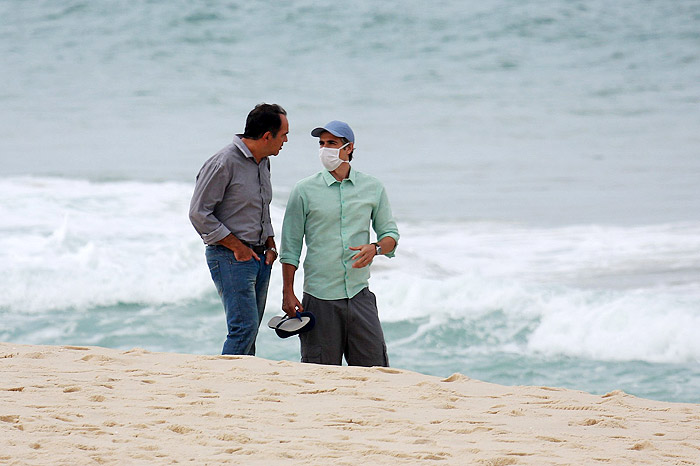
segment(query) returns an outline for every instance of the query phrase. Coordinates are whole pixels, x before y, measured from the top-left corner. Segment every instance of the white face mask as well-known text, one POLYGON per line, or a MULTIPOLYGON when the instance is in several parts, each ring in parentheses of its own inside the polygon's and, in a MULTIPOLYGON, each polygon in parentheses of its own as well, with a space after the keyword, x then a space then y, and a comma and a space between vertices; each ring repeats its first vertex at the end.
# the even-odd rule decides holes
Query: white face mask
POLYGON ((325 169, 329 171, 333 171, 339 167, 345 161, 339 158, 340 150, 344 148, 350 144, 346 142, 346 144, 339 148, 335 149, 325 147, 321 147, 319 151, 319 155, 321 162, 325 169))

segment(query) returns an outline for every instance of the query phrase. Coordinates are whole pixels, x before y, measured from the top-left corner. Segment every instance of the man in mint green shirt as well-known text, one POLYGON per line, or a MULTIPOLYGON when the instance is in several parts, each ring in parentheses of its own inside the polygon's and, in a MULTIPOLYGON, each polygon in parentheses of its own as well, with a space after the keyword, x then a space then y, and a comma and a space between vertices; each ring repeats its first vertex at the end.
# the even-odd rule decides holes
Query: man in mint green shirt
POLYGON ((299 181, 291 192, 283 223, 280 259, 283 270, 283 309, 290 317, 303 310, 313 312, 317 323, 311 331, 300 334, 302 362, 341 365, 343 356, 349 365, 372 366, 388 366, 388 359, 374 294, 368 289, 369 267, 376 255, 384 255, 393 258, 399 235, 384 187, 376 178, 351 169, 355 138, 352 130, 345 122, 334 121, 315 129, 310 133, 319 139, 321 161, 324 167, 319 173, 299 181), (300 303, 294 292, 294 277, 299 264, 304 239, 307 249, 303 266, 304 274, 303 299, 300 303), (370 223, 376 234, 377 242, 370 243, 370 223))

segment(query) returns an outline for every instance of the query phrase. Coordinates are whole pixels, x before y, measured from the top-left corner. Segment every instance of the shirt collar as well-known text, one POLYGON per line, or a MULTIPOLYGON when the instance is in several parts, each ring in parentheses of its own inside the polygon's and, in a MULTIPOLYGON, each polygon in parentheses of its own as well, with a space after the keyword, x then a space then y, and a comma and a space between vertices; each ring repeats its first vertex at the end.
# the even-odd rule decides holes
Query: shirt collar
MULTIPOLYGON (((329 186, 330 186, 334 183, 340 182, 329 172, 330 171, 324 169, 321 173, 324 180, 327 184, 329 186)), ((355 184, 355 172, 356 171, 351 168, 347 179, 348 180, 352 183, 355 184)))
POLYGON ((233 144, 236 145, 247 158, 254 158, 254 157, 250 150, 244 142, 243 142, 240 134, 236 134, 233 139, 233 144))

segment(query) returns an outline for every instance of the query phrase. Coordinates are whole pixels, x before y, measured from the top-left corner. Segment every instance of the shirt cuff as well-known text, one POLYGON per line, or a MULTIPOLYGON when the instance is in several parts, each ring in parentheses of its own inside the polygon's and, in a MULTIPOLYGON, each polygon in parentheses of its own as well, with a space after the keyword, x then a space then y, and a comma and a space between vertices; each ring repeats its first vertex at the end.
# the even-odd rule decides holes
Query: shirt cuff
POLYGON ((299 267, 300 261, 297 259, 293 259, 282 255, 279 260, 282 264, 283 263, 295 266, 297 268, 299 267))
POLYGON ((222 224, 219 228, 210 233, 206 234, 202 234, 201 236, 205 244, 209 245, 213 245, 217 243, 232 233, 222 224))
POLYGON ((389 237, 393 238, 396 242, 396 245, 392 251, 383 255, 389 258, 395 257, 395 252, 398 247, 398 243, 399 237, 397 234, 391 233, 387 233, 377 239, 377 242, 384 238, 389 237))

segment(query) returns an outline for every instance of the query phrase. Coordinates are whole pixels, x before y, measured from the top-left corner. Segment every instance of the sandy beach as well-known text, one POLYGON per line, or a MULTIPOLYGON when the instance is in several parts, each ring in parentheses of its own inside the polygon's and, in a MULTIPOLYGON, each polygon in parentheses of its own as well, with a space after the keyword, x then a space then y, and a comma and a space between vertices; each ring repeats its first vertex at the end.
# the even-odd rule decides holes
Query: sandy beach
POLYGON ((600 396, 572 390, 544 387, 508 387, 478 381, 459 374, 444 379, 391 368, 329 367, 238 356, 212 356, 154 353, 140 349, 124 351, 94 347, 36 346, 0 343, 0 464, 16 465, 99 464, 257 464, 355 465, 438 464, 521 465, 658 464, 700 465, 700 405, 649 401, 617 391, 600 396))

